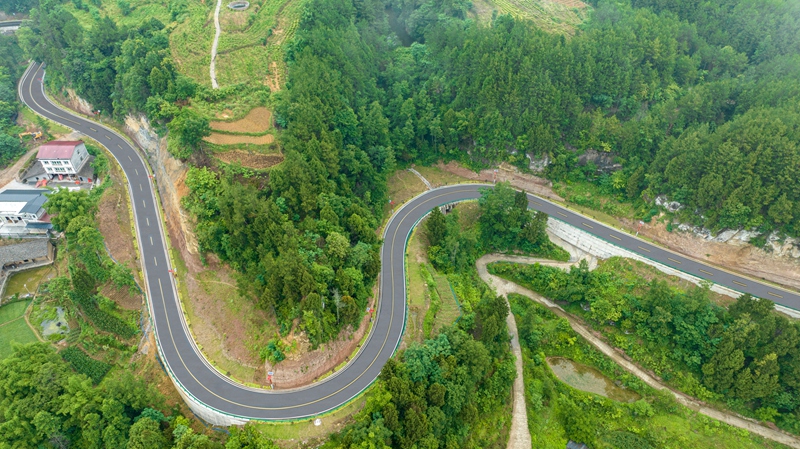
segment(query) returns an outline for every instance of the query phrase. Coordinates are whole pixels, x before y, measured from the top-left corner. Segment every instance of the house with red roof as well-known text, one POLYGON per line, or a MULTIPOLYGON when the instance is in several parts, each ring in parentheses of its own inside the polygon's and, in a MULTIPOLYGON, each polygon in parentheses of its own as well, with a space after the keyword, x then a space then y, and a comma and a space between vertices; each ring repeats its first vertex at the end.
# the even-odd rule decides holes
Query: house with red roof
POLYGON ((90 188, 94 177, 94 172, 91 162, 95 157, 89 154, 83 141, 77 140, 73 141, 51 141, 43 144, 39 147, 37 155, 37 162, 24 170, 19 177, 20 181, 26 184, 34 184, 38 187, 44 185, 51 181, 56 182, 62 182, 89 183, 90 188))
POLYGON ((46 173, 51 174, 74 175, 78 173, 88 159, 89 155, 83 141, 51 141, 40 146, 38 151, 37 158, 41 163, 46 173))

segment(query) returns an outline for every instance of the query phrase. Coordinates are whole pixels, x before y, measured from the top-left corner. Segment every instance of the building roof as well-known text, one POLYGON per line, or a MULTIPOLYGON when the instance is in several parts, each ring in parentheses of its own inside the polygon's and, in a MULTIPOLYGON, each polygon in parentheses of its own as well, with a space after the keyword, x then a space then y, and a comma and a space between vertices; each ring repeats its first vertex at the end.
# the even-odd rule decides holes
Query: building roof
POLYGON ((75 149, 75 148, 84 143, 81 141, 51 141, 40 146, 37 156, 38 159, 71 159, 75 149))
POLYGON ((22 241, 18 243, 8 244, 0 246, 0 267, 10 263, 19 262, 23 260, 34 259, 48 256, 48 249, 49 241, 46 239, 31 239, 22 241))
POLYGON ((27 213, 35 214, 39 211, 47 200, 47 198, 44 194, 50 191, 43 189, 13 190, 10 189, 0 192, 0 213, 18 214, 27 213))

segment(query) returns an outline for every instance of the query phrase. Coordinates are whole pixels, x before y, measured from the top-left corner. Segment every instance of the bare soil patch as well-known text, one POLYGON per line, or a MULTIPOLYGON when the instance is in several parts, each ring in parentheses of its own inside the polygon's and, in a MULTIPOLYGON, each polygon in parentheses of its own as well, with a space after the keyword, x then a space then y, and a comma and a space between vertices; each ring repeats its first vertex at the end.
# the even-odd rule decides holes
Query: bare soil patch
MULTIPOLYGON (((501 164, 496 171, 492 169, 483 170, 478 173, 459 165, 458 163, 452 161, 447 164, 439 163, 436 167, 443 171, 453 174, 470 181, 491 183, 508 181, 513 186, 543 197, 563 201, 563 199, 552 191, 552 183, 548 180, 532 175, 521 173, 513 167, 506 164, 501 164)), ((426 173, 422 173, 433 183, 434 182, 426 173)))
POLYGON ((234 135, 217 133, 213 133, 204 139, 206 141, 214 144, 221 145, 252 144, 261 145, 265 145, 273 143, 275 139, 273 135, 269 134, 261 136, 234 135))
POLYGON ((244 167, 259 170, 267 169, 278 164, 283 161, 284 157, 280 154, 265 154, 256 152, 252 152, 240 150, 231 150, 226 152, 216 153, 215 157, 221 161, 227 163, 239 162, 244 167))
MULTIPOLYGON (((269 66, 269 69, 267 77, 267 84, 272 92, 276 92, 281 90, 282 80, 281 72, 277 62, 276 61, 272 61, 269 66)), ((283 29, 281 25, 282 21, 279 21, 279 27, 275 29, 273 36, 279 36, 276 44, 277 46, 282 40, 283 29)))
POLYGON ((272 126, 272 112, 268 109, 264 107, 256 107, 249 112, 244 118, 234 121, 214 121, 210 122, 211 129, 232 132, 255 133, 267 132, 272 126))
POLYGON ((646 223, 639 228, 639 223, 621 218, 620 223, 629 229, 638 229, 640 234, 674 251, 702 261, 716 265, 725 269, 737 271, 758 279, 762 279, 795 289, 800 289, 800 260, 777 256, 749 244, 738 245, 727 243, 708 241, 691 233, 671 232, 667 231, 665 224, 656 222, 646 223))

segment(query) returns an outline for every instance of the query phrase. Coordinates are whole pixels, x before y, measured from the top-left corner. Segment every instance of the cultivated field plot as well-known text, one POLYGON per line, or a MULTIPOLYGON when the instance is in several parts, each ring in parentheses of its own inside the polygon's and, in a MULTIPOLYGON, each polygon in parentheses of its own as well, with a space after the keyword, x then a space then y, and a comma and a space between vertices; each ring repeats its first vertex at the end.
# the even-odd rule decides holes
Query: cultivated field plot
POLYGON ((221 161, 228 164, 237 163, 244 167, 256 170, 265 170, 278 164, 283 161, 284 157, 280 154, 266 154, 257 152, 253 152, 241 150, 230 150, 225 152, 215 153, 215 157, 221 161))
POLYGON ((274 91, 280 89, 285 73, 282 44, 293 36, 299 22, 300 15, 307 0, 262 0, 251 2, 251 6, 246 11, 232 11, 224 6, 220 13, 220 20, 222 31, 219 42, 217 60, 217 79, 221 86, 247 82, 256 82, 268 86, 274 91))
POLYGON ((13 351, 13 343, 18 343, 23 344, 37 341, 36 337, 25 321, 24 317, 24 313, 30 301, 19 301, 0 307, 0 360, 8 357, 13 351))
POLYGON ((210 136, 206 137, 205 140, 216 145, 235 145, 242 144, 263 145, 267 145, 273 143, 275 139, 273 135, 269 134, 259 136, 237 135, 217 133, 212 133, 210 136))
MULTIPOLYGON (((518 18, 531 20, 538 26, 547 31, 573 34, 574 28, 588 17, 589 9, 588 5, 578 0, 485 0, 500 14, 509 14, 518 18)), ((480 14, 487 9, 482 8, 480 14)), ((487 12, 491 14, 492 10, 487 12)))
POLYGON ((270 130, 272 126, 272 114, 270 110, 264 107, 256 107, 249 112, 244 118, 233 121, 213 121, 209 123, 212 130, 225 132, 255 134, 263 134, 270 130))

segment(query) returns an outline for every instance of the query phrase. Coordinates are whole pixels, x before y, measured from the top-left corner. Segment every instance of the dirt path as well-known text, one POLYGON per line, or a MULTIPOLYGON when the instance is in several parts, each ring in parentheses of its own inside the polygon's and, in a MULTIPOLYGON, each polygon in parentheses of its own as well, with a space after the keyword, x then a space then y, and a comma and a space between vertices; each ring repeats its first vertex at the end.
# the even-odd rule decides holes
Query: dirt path
POLYGON ((34 153, 38 150, 38 146, 35 146, 18 159, 15 163, 7 167, 0 172, 0 186, 4 186, 13 180, 25 164, 34 153))
MULTIPOLYGON (((576 317, 568 313, 555 303, 530 290, 511 282, 488 273, 487 266, 490 262, 503 261, 526 263, 539 263, 564 268, 575 263, 562 263, 533 258, 501 255, 496 254, 482 257, 476 263, 479 275, 482 279, 495 289, 497 294, 507 297, 508 293, 517 293, 528 297, 547 307, 559 316, 567 319, 573 330, 584 338, 597 349, 628 371, 635 375, 650 386, 659 390, 669 390, 679 403, 697 412, 735 427, 741 428, 765 438, 775 441, 793 448, 800 448, 800 438, 760 424, 756 421, 730 412, 721 411, 707 406, 702 401, 666 386, 659 380, 626 358, 621 351, 609 345, 602 339, 597 336, 576 317)), ((512 419, 512 434, 509 440, 509 449, 514 438, 514 423, 517 419, 515 415, 512 419)))
POLYGON ((531 449, 532 442, 528 426, 527 410, 525 401, 525 397, 523 373, 523 360, 518 338, 518 333, 513 313, 507 314, 507 325, 512 338, 511 341, 512 351, 515 357, 515 361, 516 375, 513 386, 513 396, 512 419, 507 449, 531 449))
POLYGON ((219 19, 219 14, 221 6, 221 0, 217 0, 216 8, 214 15, 215 31, 215 35, 211 51, 210 74, 211 83, 214 90, 219 88, 216 78, 215 65, 215 60, 217 53, 219 38, 221 33, 221 29, 219 19))

